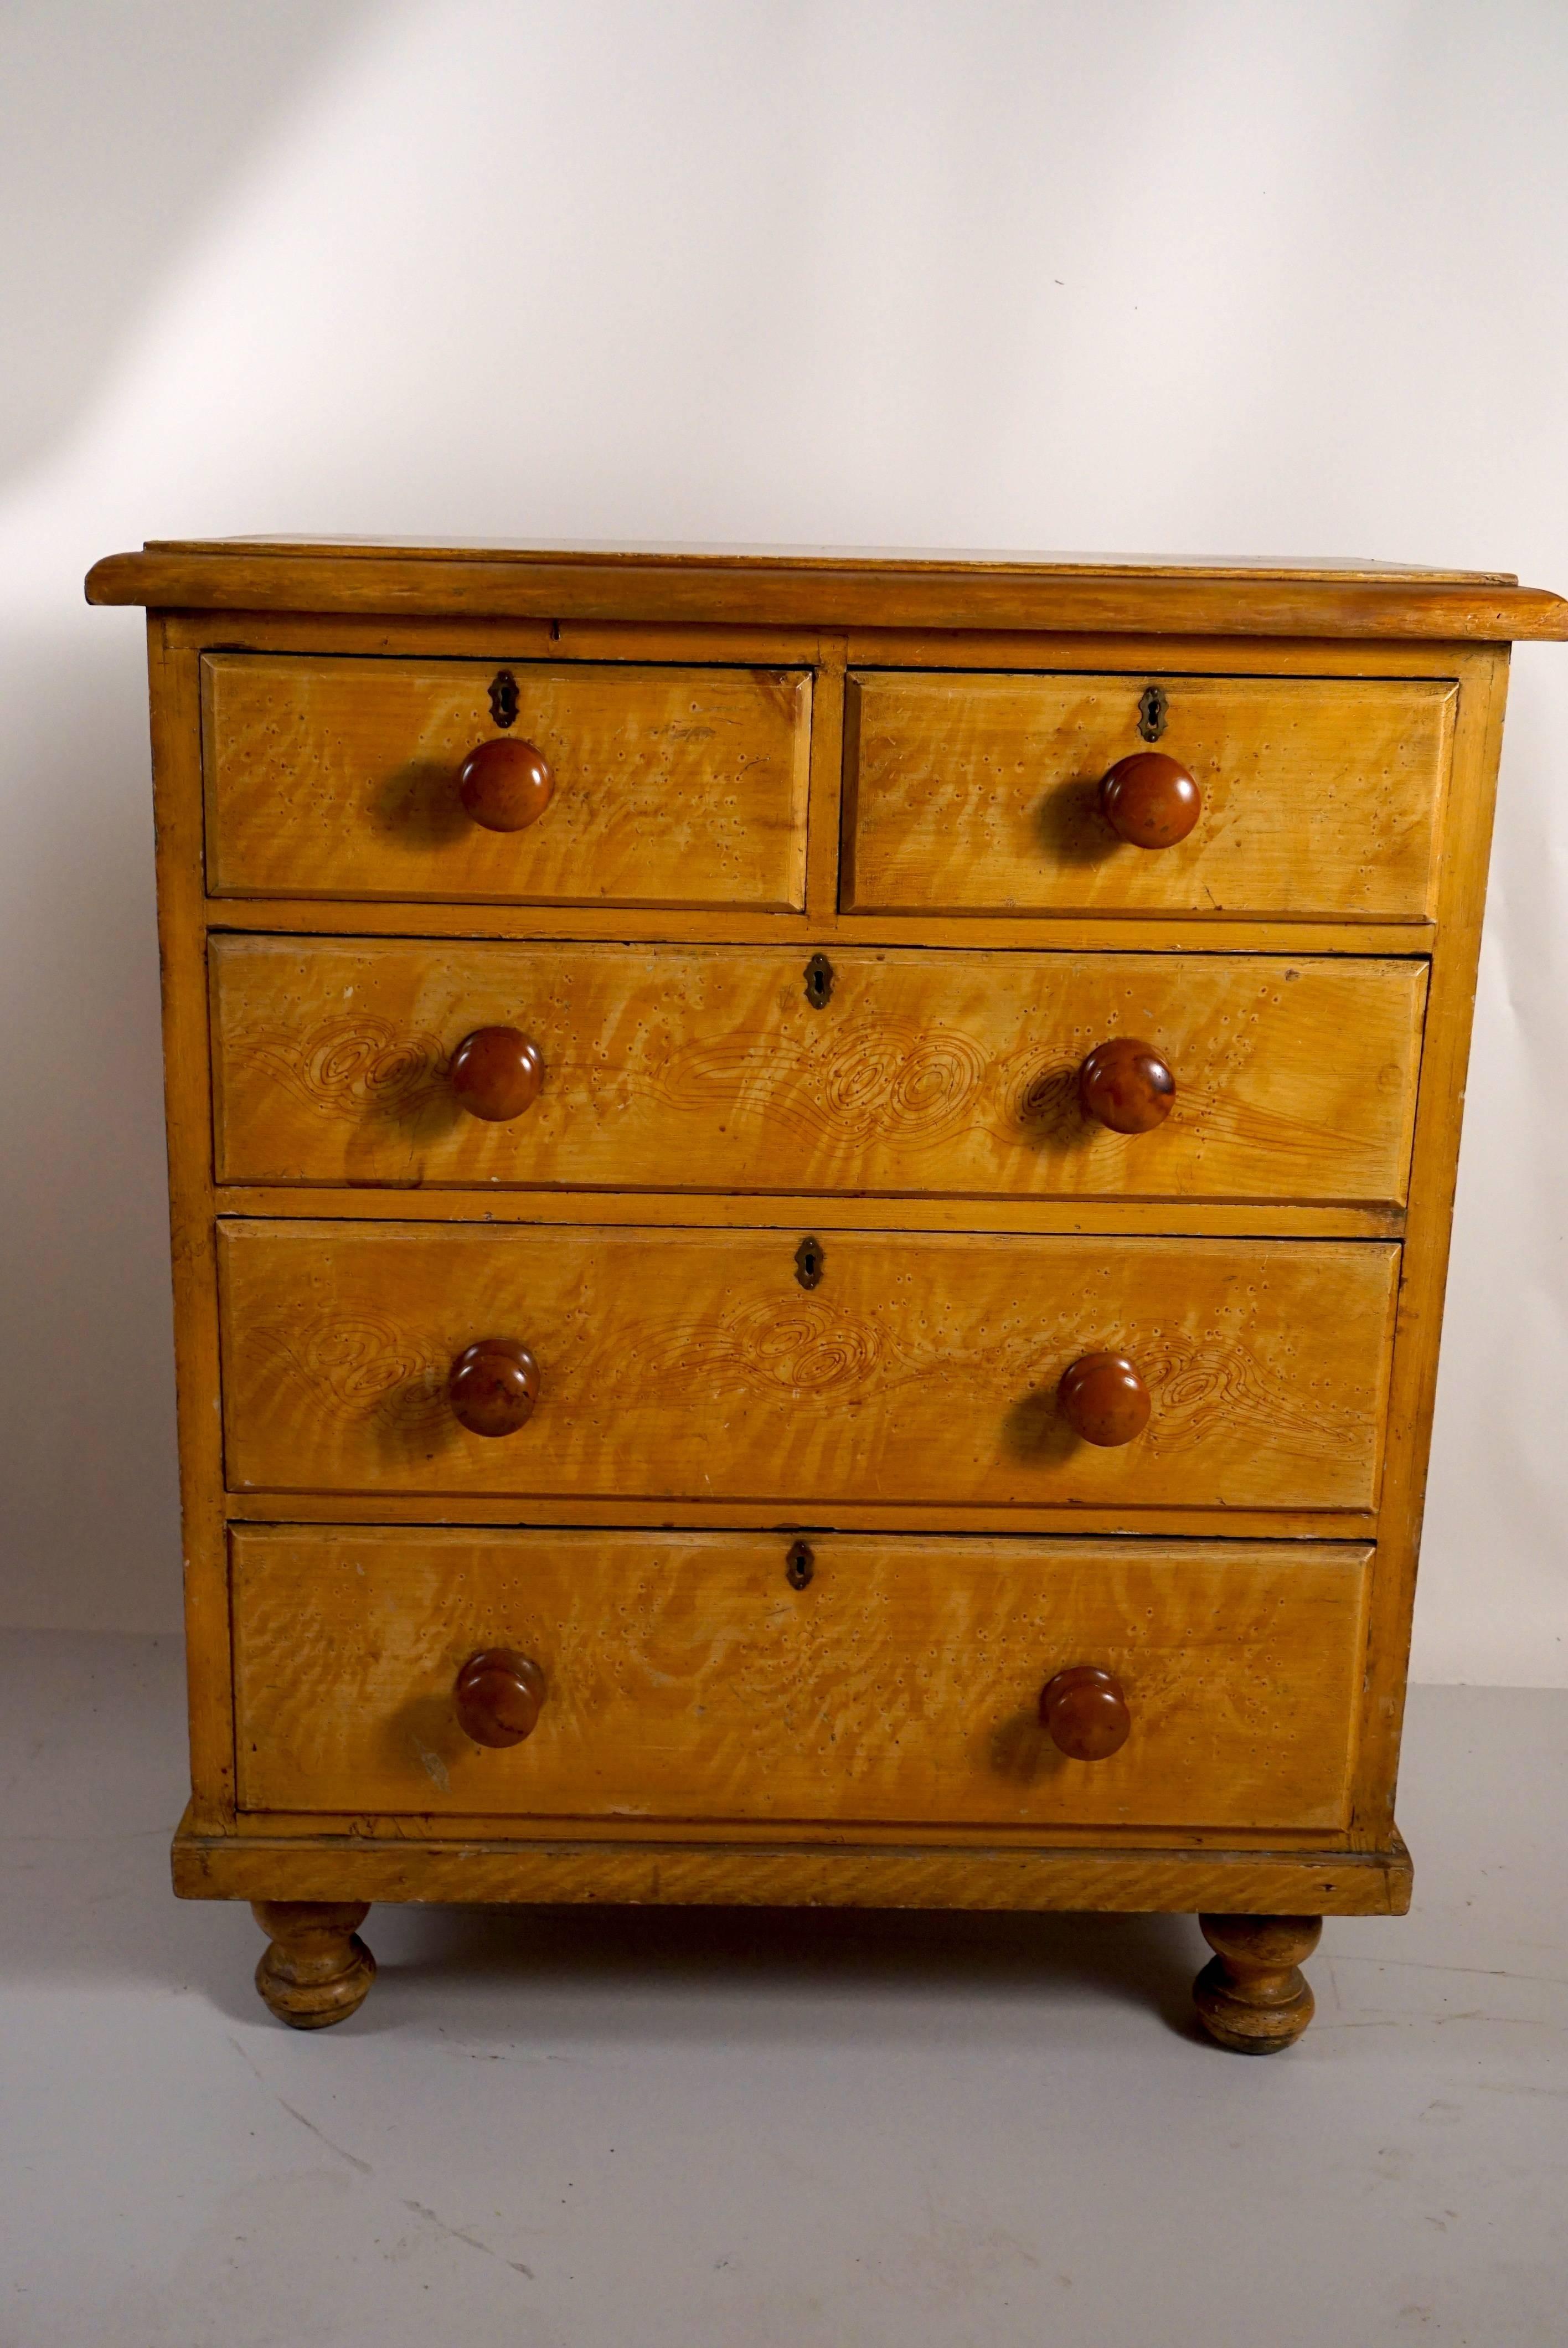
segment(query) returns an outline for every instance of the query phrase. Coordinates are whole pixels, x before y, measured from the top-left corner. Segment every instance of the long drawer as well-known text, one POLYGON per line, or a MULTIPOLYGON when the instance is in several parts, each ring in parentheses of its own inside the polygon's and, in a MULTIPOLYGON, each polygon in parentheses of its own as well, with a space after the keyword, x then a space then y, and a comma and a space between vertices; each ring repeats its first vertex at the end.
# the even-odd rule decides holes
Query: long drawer
POLYGON ((807 1586, 791 1585, 782 1536, 239 1527, 231 1534, 240 1801, 250 1810, 493 1814, 555 1818, 1307 1828, 1342 1826, 1370 1551, 1348 1545, 815 1538, 807 1586), (498 1647, 523 1656, 543 1673, 543 1706, 528 1741, 497 1750, 471 1742, 454 1704, 456 1677, 471 1655, 498 1647), (1040 1724, 1039 1697, 1058 1671, 1086 1663, 1115 1675, 1132 1724, 1122 1750, 1093 1763, 1064 1758, 1040 1724))
POLYGON ((212 654, 201 662, 208 883, 212 894, 793 909, 803 904, 811 695, 809 673, 754 669, 326 658, 212 654), (474 749, 501 741, 530 744, 549 770, 551 796, 527 828, 497 831, 469 817, 459 793, 459 772, 474 749))
POLYGON ((234 1490, 776 1500, 816 1511, 836 1501, 1368 1509, 1376 1500, 1399 1248, 1380 1242, 957 1237, 712 1231, 233 1220, 219 1224, 227 1478, 234 1490), (448 1382, 457 1357, 487 1338, 525 1346, 538 1368, 538 1402, 526 1424, 501 1437, 471 1433, 455 1416, 448 1382), (1144 1431, 1112 1448, 1079 1439, 1067 1422, 1057 1390, 1071 1365, 1100 1352, 1126 1355, 1152 1405, 1144 1431))
POLYGON ((868 672, 852 680, 847 715, 845 905, 860 911, 991 914, 1078 911, 1398 920, 1430 912, 1441 795, 1458 689, 1444 681, 1167 676, 968 675, 868 672), (1114 763, 1149 749, 1149 694, 1161 695, 1156 750, 1184 767, 1198 788, 1202 808, 1186 837, 1153 850, 1119 839, 1099 809, 1098 785, 1114 763))
POLYGON ((830 961, 768 949, 589 946, 245 937, 215 937, 211 948, 217 1176, 225 1183, 487 1184, 673 1189, 1403 1202, 1426 985, 1423 962, 1375 959, 931 953, 835 949, 830 961), (1175 1076, 1175 1107, 1154 1129, 1128 1134, 1096 1122, 1081 1103, 1079 1066, 1095 1046, 1118 1036, 1149 1043, 1175 1076), (494 1026, 534 1045, 543 1067, 537 1097, 500 1122, 465 1112, 450 1071, 464 1038, 494 1026))

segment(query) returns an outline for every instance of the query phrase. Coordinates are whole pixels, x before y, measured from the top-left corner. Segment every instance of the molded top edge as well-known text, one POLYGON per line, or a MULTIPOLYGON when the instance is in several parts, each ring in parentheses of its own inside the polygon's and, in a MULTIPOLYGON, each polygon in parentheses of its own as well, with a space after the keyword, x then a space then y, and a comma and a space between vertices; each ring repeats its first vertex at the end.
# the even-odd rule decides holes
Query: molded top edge
POLYGON ((581 563, 660 567, 782 567, 801 571, 865 570, 914 572, 973 570, 1053 576, 1080 574, 1309 580, 1372 578, 1514 585, 1517 574, 1383 561, 1363 557, 1270 557, 1100 552, 702 542, 525 541, 468 537, 434 539, 280 533, 211 540, 180 539, 146 541, 147 553, 333 556, 347 560, 395 556, 412 561, 483 559, 513 563, 581 563))
POLYGON ((1266 561, 909 551, 507 545, 238 539, 159 542, 99 561, 86 581, 88 602, 167 610, 332 614, 801 628, 1020 631, 1035 634, 1494 642, 1568 637, 1568 602, 1501 573, 1452 572, 1351 561, 1287 563, 1266 561))

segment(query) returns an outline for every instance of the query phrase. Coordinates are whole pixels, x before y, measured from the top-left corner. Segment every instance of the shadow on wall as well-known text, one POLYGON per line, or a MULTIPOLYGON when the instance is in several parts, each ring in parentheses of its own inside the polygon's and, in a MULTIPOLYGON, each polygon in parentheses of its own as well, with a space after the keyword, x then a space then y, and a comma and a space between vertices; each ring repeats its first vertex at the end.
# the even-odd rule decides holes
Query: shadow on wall
MULTIPOLYGON (((179 1616, 179 1570, 151 829, 146 775, 145 676, 139 628, 110 629, 82 609, 68 503, 55 534, 23 548, 0 692, 0 801, 8 837, 0 866, 0 993, 8 1006, 0 1088, 14 1108, 0 1152, 0 1282, 8 1343, 0 1357, 0 1417, 9 1432, 0 1492, 0 1622, 176 1625, 179 1616)), ((49 7, 0 11, 0 314, 26 366, 12 370, 0 407, 0 488, 26 489, 82 427, 174 268, 274 126, 298 107, 346 38, 388 0, 53 0, 49 7)))
POLYGON ((0 306, 12 348, 27 358, 9 372, 0 415, 0 485, 28 468, 69 435, 184 238, 210 211, 217 192, 346 34, 377 7, 371 0, 144 0, 128 9, 115 0, 50 0, 47 6, 7 8, 0 16, 0 88, 5 98, 0 149, 0 306))
POLYGON ((179 1603, 159 1028, 140 631, 104 643, 85 683, 78 660, 52 640, 11 644, 13 683, 0 709, 5 782, 20 798, 5 861, 0 991, 10 1009, 0 1059, 11 1117, 0 1161, 0 1275, 7 1342, 0 1355, 0 1419, 9 1431, 0 1511, 0 1622, 175 1625, 179 1603))

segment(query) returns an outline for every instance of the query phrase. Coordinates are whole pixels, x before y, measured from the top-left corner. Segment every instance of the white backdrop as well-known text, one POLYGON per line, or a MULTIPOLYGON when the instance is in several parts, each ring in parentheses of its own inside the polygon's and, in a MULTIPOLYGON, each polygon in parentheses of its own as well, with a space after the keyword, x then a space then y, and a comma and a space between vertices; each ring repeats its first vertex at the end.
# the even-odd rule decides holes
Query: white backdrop
MULTIPOLYGON (((295 530, 1365 554, 1513 570, 1568 590, 1568 12, 1558 0, 1040 0, 1038 5, 828 0, 14 0, 0 25, 0 319, 11 349, 0 408, 0 908, 4 1503, 0 1621, 166 1629, 179 1614, 156 978, 139 614, 86 612, 79 580, 92 558, 150 536, 295 530)), ((1568 647, 1517 654, 1471 1092, 1414 1666, 1419 1677, 1568 1683, 1568 1263, 1565 1259, 1568 647)))

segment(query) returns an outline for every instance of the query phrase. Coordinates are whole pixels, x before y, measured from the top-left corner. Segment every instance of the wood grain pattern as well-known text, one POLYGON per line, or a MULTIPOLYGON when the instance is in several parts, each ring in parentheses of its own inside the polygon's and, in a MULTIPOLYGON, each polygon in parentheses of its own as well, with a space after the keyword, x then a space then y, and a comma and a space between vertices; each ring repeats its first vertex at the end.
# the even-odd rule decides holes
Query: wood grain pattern
POLYGON ((875 567, 891 576, 960 570, 975 580, 995 573, 1100 574, 1262 582, 1406 581, 1477 586, 1516 585, 1517 574, 1509 571, 1391 561, 1361 556, 1286 561, 1259 557, 1190 556, 1144 551, 1112 553, 1102 551, 839 546, 712 541, 603 541, 586 546, 575 541, 534 540, 524 545, 487 534, 433 538, 377 534, 322 538, 302 533, 240 533, 214 540, 180 538, 146 541, 149 552, 177 551, 240 556, 261 553, 286 558, 310 552, 350 561, 372 562, 394 552, 414 562, 481 557, 521 567, 631 569, 690 572, 705 569, 741 574, 753 568, 783 564, 797 574, 827 576, 875 567))
POLYGON ((867 624, 835 629, 822 623, 756 626, 734 621, 713 623, 502 617, 462 611, 422 614, 226 609, 220 622, 200 607, 163 613, 170 647, 370 657, 475 658, 508 665, 517 659, 832 668, 842 651, 846 667, 998 671, 1159 673, 1173 664, 1184 674, 1455 677, 1477 648, 1451 640, 1337 639, 1312 633, 1270 637, 1264 649, 1244 630, 1185 639, 1174 664, 1165 635, 1077 629, 1066 640, 1057 632, 986 626, 933 628, 867 624))
POLYGON ((211 1161, 210 1033, 206 1011, 198 664, 193 653, 170 648, 162 622, 152 618, 148 626, 153 793, 167 1123, 188 1705, 194 1816, 203 1827, 220 1828, 234 1816, 234 1766, 228 1569, 223 1511, 219 1336, 211 1161))
POLYGON ((1429 953, 1436 933, 1434 922, 1327 922, 1309 919, 1263 921, 1226 917, 1039 914, 931 916, 914 928, 907 915, 829 914, 819 920, 795 913, 690 909, 678 911, 561 905, 518 907, 268 897, 251 901, 208 899, 205 911, 211 932, 397 935, 544 942, 787 943, 809 953, 840 943, 962 949, 1041 947, 1077 952, 1155 951, 1194 956, 1205 953, 1347 954, 1403 957, 1429 953))
POLYGON ((1392 1822, 1416 1576, 1421 1535, 1460 1140, 1509 664, 1507 649, 1469 655, 1463 668, 1451 806, 1445 831, 1436 949, 1413 1158, 1410 1241, 1403 1259, 1395 1355, 1389 1394, 1389 1514, 1374 1599, 1362 1733, 1364 1751, 1356 1802, 1356 1831, 1367 1848, 1381 1846, 1392 1822))
MULTIPOLYGON (((438 1513, 441 1521, 509 1526, 524 1516, 535 1526, 640 1528, 680 1522, 685 1529, 803 1529, 822 1521, 824 1512, 808 1503, 782 1503, 776 1497, 758 1499, 682 1498, 677 1509, 667 1498, 530 1493, 523 1509, 516 1495, 446 1494, 434 1511, 429 1496, 386 1491, 240 1490, 226 1494, 226 1510, 231 1521, 420 1524, 438 1513)), ((1004 1526, 1008 1533, 1144 1535, 1154 1537, 1338 1539, 1374 1536, 1377 1511, 1249 1506, 1228 1508, 1218 1517, 1212 1507, 1140 1503, 1130 1506, 1061 1498, 1010 1503, 1000 1519, 995 1502, 958 1503, 905 1498, 835 1499, 831 1504, 832 1525, 843 1531, 989 1534, 1004 1526)))
POLYGON ((1023 629, 1170 634, 1486 640, 1568 636, 1568 606, 1561 597, 1484 574, 1433 574, 1170 563, 1139 567, 1111 557, 1078 564, 1003 556, 976 562, 953 552, 924 557, 757 555, 502 550, 462 554, 295 543, 273 551, 233 541, 108 557, 94 566, 87 582, 87 600, 187 611, 510 616, 664 623, 1023 629))
POLYGON ((225 1215, 380 1220, 392 1210, 400 1220, 555 1223, 574 1221, 660 1226, 802 1228, 807 1220, 822 1228, 1067 1234, 1398 1238, 1405 1222, 1404 1210, 1388 1206, 1269 1201, 1041 1200, 1010 1196, 992 1200, 903 1195, 883 1199, 784 1192, 728 1193, 527 1189, 500 1185, 400 1190, 390 1203, 380 1187, 222 1184, 214 1191, 217 1211, 225 1215))
POLYGON ((788 1585, 782 1537, 504 1533, 238 1528, 232 1535, 241 1794, 246 1807, 617 1817, 1271 1827, 1337 1826, 1342 1814, 1369 1550, 1347 1547, 814 1540, 815 1573, 804 1591, 788 1585), (487 1751, 463 1734, 451 1690, 467 1655, 493 1644, 518 1648, 540 1664, 550 1695, 526 1746, 487 1751), (1132 1718, 1127 1744, 1091 1767, 1066 1761, 1039 1721, 1040 1688, 1062 1666, 1090 1661, 1115 1673, 1132 1718))
MULTIPOLYGON (((982 1840, 986 1849, 1037 1850, 1045 1843, 1052 1851, 1139 1852, 1292 1853, 1325 1858, 1349 1853, 1354 1847, 1348 1833, 1320 1828, 1167 1827, 1118 1828, 1052 1824, 1047 1835, 1030 1824, 987 1827, 982 1840)), ((389 1813, 360 1809, 350 1812, 240 1810, 227 1831, 251 1840, 322 1843, 333 1836, 385 1841, 425 1838, 489 1840, 499 1835, 510 1843, 554 1844, 561 1839, 561 1822, 513 1812, 499 1825, 493 1815, 443 1812, 438 1820, 406 1811, 389 1813)), ((669 1847, 720 1839, 728 1847, 794 1848, 828 1844, 886 1849, 908 1845, 911 1831, 904 1825, 862 1820, 849 1826, 798 1821, 729 1819, 718 1835, 712 1821, 668 1818, 651 1823, 616 1818, 580 1818, 570 1824, 571 1838, 598 1845, 651 1842, 669 1847)), ((973 1849, 978 1839, 972 1826, 923 1821, 917 1835, 922 1849, 973 1849)), ((1075 1525, 1067 1537, 1082 1540, 1075 1525)))
POLYGON ((1374 1504, 1398 1249, 1375 1243, 979 1239, 842 1233, 827 1244, 822 1285, 802 1292, 789 1233, 234 1222, 220 1226, 227 1473, 235 1489, 774 1498, 818 1509, 838 1498, 997 1505, 1050 1502, 1366 1509, 1374 1504), (451 1364, 470 1342, 490 1335, 526 1343, 540 1367, 538 1408, 517 1438, 487 1442, 457 1427, 445 1394, 451 1364), (1057 1413, 1056 1386, 1071 1361, 1109 1346, 1131 1355, 1153 1396, 1153 1421, 1139 1442, 1115 1453, 1078 1443, 1057 1413))
POLYGON ((375 1960, 356 1931, 368 1911, 364 1901, 305 1903, 259 1900, 253 1903, 254 1918, 270 1941, 255 1972, 256 1990, 275 2017, 294 2028, 313 2030, 332 2026, 351 2015, 364 2002, 375 1977, 375 1960))
POLYGON ((185 1824, 174 1838, 172 1881, 180 1898, 354 1898, 374 1901, 697 1904, 1153 1912, 1297 1912, 1398 1916, 1409 1907, 1411 1868, 1402 1841, 1379 1853, 988 1848, 973 1838, 960 1846, 870 1847, 831 1835, 804 1847, 736 1845, 711 1827, 700 1846, 662 1841, 654 1833, 618 1843, 579 1838, 548 1841, 399 1836, 381 1842, 350 1835, 292 1838, 201 1834, 185 1824))
POLYGON ((1296 2043, 1313 2019, 1316 2003, 1299 1964, 1317 1947, 1322 1931, 1320 1915, 1200 1914, 1200 1926, 1215 1956, 1194 1982, 1194 2003, 1204 2030, 1220 2044, 1233 2051, 1256 2055, 1278 2052, 1296 2043))
POLYGON ((488 697, 495 670, 483 664, 296 659, 210 654, 202 663, 209 886, 215 895, 433 898, 799 909, 804 903, 811 685, 809 672, 510 663, 519 698, 516 727, 548 760, 556 786, 548 811, 524 832, 496 833, 471 820, 457 798, 456 776, 468 752, 497 736, 488 697))
MULTIPOLYGON (((1139 691, 1171 669, 1184 676, 1371 679, 1427 677, 1451 682, 1477 653, 1474 647, 1453 641, 1337 639, 1319 633, 1261 640, 1245 630, 1185 639, 1174 649, 1165 634, 1074 631, 1070 638, 1025 629, 925 628, 866 625, 845 632, 846 667, 852 670, 931 670, 1051 675, 1112 673, 1137 679, 1139 691)), ((580 658, 611 640, 630 647, 642 641, 644 632, 583 625, 560 629, 552 644, 570 643, 580 658)), ((276 630, 296 635, 299 623, 261 613, 245 617, 246 635, 270 644, 276 630)), ((323 632, 388 629, 385 622, 333 618, 317 623, 323 632)), ((170 625, 210 638, 213 623, 195 614, 171 615, 170 625)), ((458 622, 463 649, 468 649, 476 623, 458 622)), ((440 628, 440 623, 411 621, 400 624, 410 631, 440 628)), ((770 649, 787 638, 764 637, 770 649)), ((385 648, 401 640, 395 626, 385 648)), ((698 632, 686 631, 689 644, 698 632)))
POLYGON ((793 1191, 1403 1201, 1426 977, 1420 963, 1235 958, 1186 966, 1168 957, 942 954, 849 951, 834 955, 834 993, 821 1010, 806 1000, 804 955, 755 950, 467 945, 224 937, 211 943, 217 1170, 223 1183, 487 1184, 751 1191, 774 1189, 785 1170, 793 1191), (1155 1132, 1109 1132, 1080 1103, 1079 1066, 1097 1044, 1127 1034, 1153 1042, 1177 1074, 1176 1107, 1155 1132), (455 1049, 474 1030, 507 1025, 527 1035, 546 1064, 542 1093, 516 1121, 488 1125, 461 1113, 446 1073, 455 1049))
POLYGON ((1430 911, 1440 798, 1447 766, 1453 687, 1430 680, 1356 683, 1332 679, 965 675, 864 672, 847 680, 845 725, 846 861, 842 902, 856 911, 1095 911, 1302 915, 1358 919, 1419 918, 1430 911), (1168 695, 1168 716, 1159 745, 1196 778, 1204 807, 1195 827, 1180 843, 1153 852, 1117 839, 1099 810, 1098 787, 1112 764, 1140 750, 1139 696, 1152 681, 1168 695))
POLYGON ((845 642, 841 634, 824 632, 814 649, 805 909, 809 922, 835 923, 837 910, 845 642))

